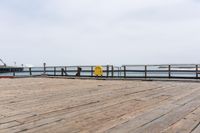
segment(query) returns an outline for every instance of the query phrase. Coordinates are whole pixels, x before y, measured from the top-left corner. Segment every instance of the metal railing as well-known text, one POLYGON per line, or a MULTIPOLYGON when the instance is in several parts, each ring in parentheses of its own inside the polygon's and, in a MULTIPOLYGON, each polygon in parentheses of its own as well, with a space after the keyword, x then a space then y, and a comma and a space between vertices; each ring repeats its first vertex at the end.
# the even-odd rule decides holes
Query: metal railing
MULTIPOLYGON (((102 66, 103 70, 103 76, 101 77, 108 78, 174 78, 195 79, 199 79, 200 77, 200 68, 199 70, 200 65, 198 64, 173 64, 169 65, 168 64, 164 65, 124 65, 120 67, 111 65, 104 65, 102 66)), ((95 77, 94 72, 95 66, 48 66, 44 65, 43 67, 23 67, 23 71, 19 72, 19 71, 15 72, 15 71, 8 73, 1 73, 0 76, 13 76, 17 77, 26 76, 39 76, 43 75, 52 76, 59 76, 76 77, 74 76, 80 77, 95 77), (78 68, 81 68, 80 74, 77 76, 78 68)))

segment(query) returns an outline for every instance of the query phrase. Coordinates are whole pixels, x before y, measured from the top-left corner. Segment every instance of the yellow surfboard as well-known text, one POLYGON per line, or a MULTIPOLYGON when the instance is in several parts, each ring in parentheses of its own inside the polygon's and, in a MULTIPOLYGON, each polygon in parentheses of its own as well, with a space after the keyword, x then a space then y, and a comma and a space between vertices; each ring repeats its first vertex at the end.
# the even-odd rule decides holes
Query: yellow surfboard
POLYGON ((103 67, 101 66, 96 66, 94 71, 94 75, 97 76, 103 76, 103 67))

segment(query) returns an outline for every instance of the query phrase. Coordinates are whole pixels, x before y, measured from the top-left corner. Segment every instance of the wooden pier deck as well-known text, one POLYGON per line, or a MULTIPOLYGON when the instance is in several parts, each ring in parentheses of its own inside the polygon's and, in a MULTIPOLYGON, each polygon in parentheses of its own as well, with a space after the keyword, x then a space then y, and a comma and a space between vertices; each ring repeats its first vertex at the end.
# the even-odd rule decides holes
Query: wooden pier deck
POLYGON ((167 82, 155 81, 151 82, 143 81, 116 81, 64 79, 34 78, 24 78, 20 79, 0 79, 0 133, 75 133, 79 132, 84 133, 200 133, 200 83, 182 82, 167 82))

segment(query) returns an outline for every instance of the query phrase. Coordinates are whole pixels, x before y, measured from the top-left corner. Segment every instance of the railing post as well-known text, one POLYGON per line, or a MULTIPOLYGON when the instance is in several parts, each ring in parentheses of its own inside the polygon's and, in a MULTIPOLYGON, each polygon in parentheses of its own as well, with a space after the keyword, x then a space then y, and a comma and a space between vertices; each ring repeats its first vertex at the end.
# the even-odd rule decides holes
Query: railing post
POLYGON ((109 65, 107 65, 107 79, 109 76, 109 65))
POLYGON ((114 77, 114 66, 112 64, 112 77, 114 77))
POLYGON ((198 80, 198 65, 196 65, 196 77, 198 80))
POLYGON ((54 67, 54 76, 56 76, 56 67, 54 67))
POLYGON ((68 76, 67 71, 67 67, 65 65, 65 76, 68 76))
POLYGON ((32 76, 32 70, 30 66, 29 71, 30 76, 32 76))
POLYGON ((44 69, 44 74, 46 74, 46 63, 43 63, 44 69))
POLYGON ((145 65, 145 78, 147 78, 147 65, 145 65))
POLYGON ((124 78, 126 78, 126 66, 124 66, 124 78))
POLYGON ((168 74, 169 78, 171 78, 171 65, 169 65, 168 68, 169 73, 168 74))
POLYGON ((121 75, 120 66, 119 68, 118 66, 118 79, 121 75))
POLYGON ((91 77, 93 77, 93 66, 91 66, 91 77))
POLYGON ((65 69, 61 68, 61 76, 65 75, 64 74, 64 70, 65 69))
POLYGON ((67 68, 66 65, 64 71, 65 69, 65 73, 67 73, 67 68))

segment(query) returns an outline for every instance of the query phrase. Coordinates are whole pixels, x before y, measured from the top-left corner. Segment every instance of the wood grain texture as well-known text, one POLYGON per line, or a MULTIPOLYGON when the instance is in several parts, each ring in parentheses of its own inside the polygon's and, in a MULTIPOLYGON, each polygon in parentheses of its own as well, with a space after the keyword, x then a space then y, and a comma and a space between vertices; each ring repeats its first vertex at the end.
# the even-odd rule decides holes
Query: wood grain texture
POLYGON ((0 79, 0 133, 79 133, 77 132, 86 133, 200 133, 200 83, 185 82, 137 81, 129 81, 89 80, 67 79, 34 78, 33 78, 25 78, 21 79, 0 79))

